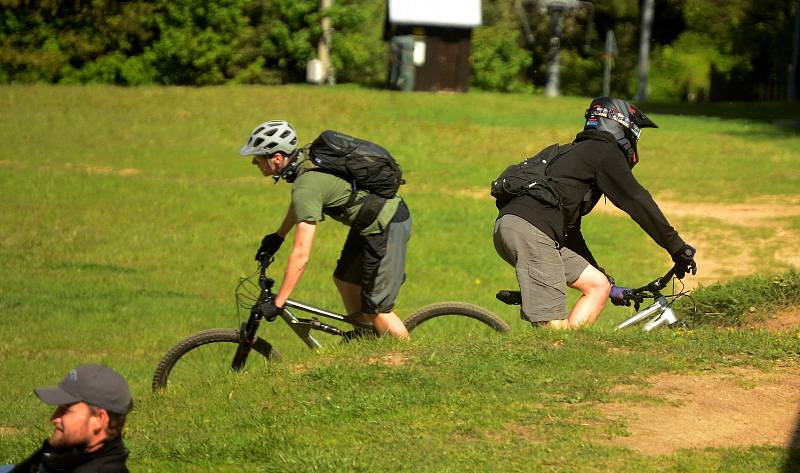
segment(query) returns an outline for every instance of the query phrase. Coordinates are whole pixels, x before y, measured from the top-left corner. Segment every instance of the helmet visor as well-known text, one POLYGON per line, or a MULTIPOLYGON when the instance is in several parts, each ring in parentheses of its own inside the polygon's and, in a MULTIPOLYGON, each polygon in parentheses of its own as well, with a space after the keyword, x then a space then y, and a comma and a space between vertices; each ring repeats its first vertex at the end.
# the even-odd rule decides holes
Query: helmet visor
POLYGON ((619 123, 630 131, 634 138, 638 141, 641 135, 641 129, 636 124, 623 114, 607 108, 601 108, 591 108, 586 111, 585 118, 594 117, 599 117, 611 119, 619 123))

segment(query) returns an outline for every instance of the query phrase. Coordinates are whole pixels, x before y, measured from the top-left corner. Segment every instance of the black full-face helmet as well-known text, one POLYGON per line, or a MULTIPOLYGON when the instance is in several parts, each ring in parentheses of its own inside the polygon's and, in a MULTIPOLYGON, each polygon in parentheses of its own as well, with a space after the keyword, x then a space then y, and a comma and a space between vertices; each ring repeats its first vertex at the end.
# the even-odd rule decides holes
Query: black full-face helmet
POLYGON ((625 154, 631 168, 638 162, 637 143, 641 135, 641 129, 648 127, 655 128, 659 127, 643 113, 631 104, 620 99, 605 97, 600 97, 593 100, 585 114, 586 120, 584 130, 595 129, 611 133, 625 154))

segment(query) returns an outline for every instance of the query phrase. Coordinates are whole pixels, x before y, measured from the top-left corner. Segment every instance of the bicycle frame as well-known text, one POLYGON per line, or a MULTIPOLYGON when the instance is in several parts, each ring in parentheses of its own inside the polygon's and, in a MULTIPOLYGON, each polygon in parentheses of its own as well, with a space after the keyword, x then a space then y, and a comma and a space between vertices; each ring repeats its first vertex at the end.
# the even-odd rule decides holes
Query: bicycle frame
POLYGON ((359 328, 368 329, 372 329, 372 325, 363 323, 343 315, 322 309, 289 299, 285 303, 283 312, 279 315, 306 345, 313 349, 319 348, 322 345, 310 334, 311 330, 319 330, 333 335, 344 336, 344 332, 338 328, 324 323, 314 318, 310 319, 298 318, 288 309, 293 308, 309 313, 349 324, 359 328))
MULTIPOLYGON (((321 343, 310 334, 311 330, 318 330, 332 335, 345 336, 345 332, 337 327, 324 323, 315 318, 300 318, 295 316, 291 309, 300 310, 318 316, 346 323, 352 326, 367 330, 374 330, 372 324, 361 322, 351 317, 329 311, 294 300, 288 298, 284 305, 283 310, 279 315, 289 326, 293 331, 309 348, 316 349, 321 348, 321 343)), ((259 307, 262 302, 274 300, 274 295, 272 291, 275 281, 266 275, 266 270, 273 260, 270 258, 260 262, 259 269, 259 281, 260 295, 251 308, 249 319, 240 329, 242 340, 247 345, 252 344, 256 337, 256 333, 263 315, 259 307)))

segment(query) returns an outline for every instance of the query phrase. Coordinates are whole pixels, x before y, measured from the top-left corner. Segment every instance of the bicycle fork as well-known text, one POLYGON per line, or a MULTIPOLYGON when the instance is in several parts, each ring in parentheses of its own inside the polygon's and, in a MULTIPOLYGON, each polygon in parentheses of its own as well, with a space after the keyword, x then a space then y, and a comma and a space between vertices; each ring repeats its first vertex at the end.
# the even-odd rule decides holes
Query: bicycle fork
POLYGON ((656 299, 655 303, 622 322, 614 330, 619 330, 638 322, 648 317, 657 315, 643 326, 643 331, 648 332, 664 324, 671 325, 677 322, 677 318, 668 303, 665 297, 661 296, 656 299))

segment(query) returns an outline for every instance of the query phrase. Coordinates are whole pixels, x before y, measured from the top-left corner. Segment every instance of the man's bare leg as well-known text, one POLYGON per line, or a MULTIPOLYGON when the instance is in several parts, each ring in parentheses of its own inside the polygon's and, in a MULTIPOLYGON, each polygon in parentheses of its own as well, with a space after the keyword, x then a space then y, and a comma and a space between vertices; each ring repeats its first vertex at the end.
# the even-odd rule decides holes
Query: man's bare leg
MULTIPOLYGON (((360 322, 365 323, 372 323, 377 332, 382 335, 387 333, 397 338, 408 339, 409 335, 402 320, 393 311, 388 313, 368 314, 361 314, 354 318, 360 322)), ((334 281, 339 291, 349 316, 360 312, 361 308, 361 286, 344 281, 334 277, 334 281)))
POLYGON ((548 328, 557 329, 567 329, 571 328, 569 324, 569 320, 567 319, 561 319, 559 320, 552 320, 547 322, 547 326, 548 328))
MULTIPOLYGON (((358 312, 360 312, 361 300, 361 286, 344 281, 334 277, 335 284, 340 293, 348 315, 353 315, 358 312)), ((368 320, 364 320, 365 323, 370 321, 368 320)))
POLYGON ((602 310, 610 294, 611 286, 605 274, 592 266, 588 266, 581 274, 577 280, 569 285, 583 293, 577 301, 566 320, 570 328, 574 328, 584 325, 592 325, 602 310))

